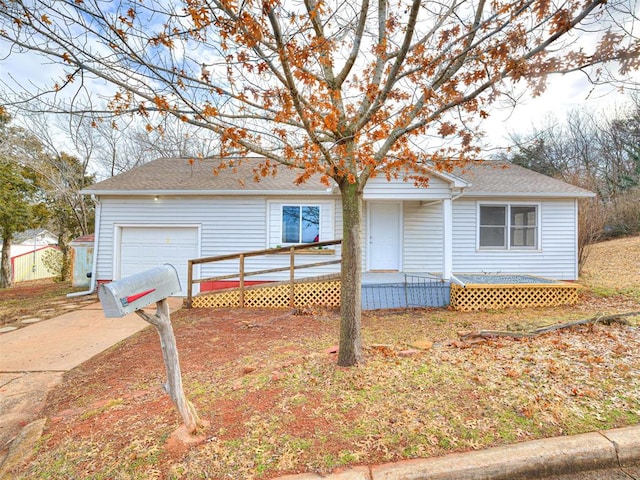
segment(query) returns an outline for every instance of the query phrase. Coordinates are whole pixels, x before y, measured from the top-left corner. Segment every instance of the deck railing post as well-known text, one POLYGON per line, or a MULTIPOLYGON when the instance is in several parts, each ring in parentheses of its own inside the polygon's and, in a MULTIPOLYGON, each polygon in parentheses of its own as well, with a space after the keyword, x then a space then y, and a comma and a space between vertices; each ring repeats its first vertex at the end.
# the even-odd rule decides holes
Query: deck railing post
POLYGON ((404 289, 405 303, 405 307, 408 308, 409 306, 409 300, 408 287, 407 276, 408 275, 404 274, 404 289))
POLYGON ((244 262, 245 258, 244 254, 240 254, 239 257, 239 298, 240 308, 244 308, 244 262))
POLYGON ((291 246, 290 251, 290 297, 289 302, 291 308, 295 307, 295 248, 291 246))
POLYGON ((341 245, 342 240, 332 240, 301 245, 280 247, 246 252, 193 259, 188 260, 187 284, 187 308, 192 308, 194 295, 194 284, 199 284, 239 278, 239 284, 235 291, 239 291, 238 303, 233 304, 245 307, 246 298, 245 291, 252 288, 245 285, 245 277, 275 273, 290 271, 289 279, 278 283, 278 285, 289 283, 289 305, 295 308, 296 302, 295 270, 327 266, 341 263, 341 258, 320 262, 304 262, 297 267, 295 263, 295 255, 298 250, 303 254, 311 254, 330 253, 335 256, 337 251, 322 251, 323 246, 341 245), (193 269, 195 265, 209 264, 214 262, 229 261, 239 259, 239 272, 235 273, 215 276, 194 278, 193 269), (286 255, 288 251, 290 258, 290 263, 288 267, 279 262, 277 268, 262 269, 246 271, 245 261, 247 257, 277 255, 286 255))
POLYGON ((188 260, 187 281, 187 297, 186 308, 190 309, 192 306, 192 297, 193 275, 192 271, 193 267, 193 263, 192 260, 188 260))

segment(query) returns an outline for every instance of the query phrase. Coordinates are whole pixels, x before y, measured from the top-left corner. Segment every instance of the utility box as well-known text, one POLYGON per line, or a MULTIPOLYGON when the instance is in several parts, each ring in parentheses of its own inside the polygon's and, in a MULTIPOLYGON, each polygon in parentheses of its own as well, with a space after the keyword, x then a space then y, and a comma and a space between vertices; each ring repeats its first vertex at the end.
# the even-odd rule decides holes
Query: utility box
POLYGON ((98 295, 106 318, 119 318, 181 292, 181 287, 177 271, 173 265, 165 264, 112 282, 100 285, 98 295))
POLYGON ((89 287, 91 282, 92 268, 93 264, 94 246, 95 236, 93 234, 75 238, 69 245, 72 249, 72 287, 89 287))

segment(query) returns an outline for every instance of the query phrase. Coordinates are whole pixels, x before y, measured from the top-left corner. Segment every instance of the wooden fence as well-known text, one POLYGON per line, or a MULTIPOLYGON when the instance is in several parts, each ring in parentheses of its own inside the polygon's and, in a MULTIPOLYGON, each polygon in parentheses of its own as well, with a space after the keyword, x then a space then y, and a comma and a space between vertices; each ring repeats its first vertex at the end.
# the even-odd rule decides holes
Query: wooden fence
MULTIPOLYGON (((285 282, 288 286, 288 306, 294 307, 296 303, 296 285, 305 279, 300 276, 296 277, 296 272, 302 269, 314 268, 331 265, 340 264, 342 259, 335 259, 297 265, 296 260, 297 255, 326 254, 323 248, 333 246, 341 245, 342 239, 304 244, 225 255, 190 260, 188 263, 187 296, 186 307, 193 308, 193 285, 226 280, 238 279, 238 286, 232 290, 238 293, 237 306, 244 308, 246 303, 245 294, 249 288, 245 284, 247 277, 282 272, 289 272, 289 280, 285 282), (239 260, 239 265, 237 273, 194 279, 193 274, 195 265, 210 264, 229 260, 239 260), (245 270, 245 259, 252 257, 281 255, 289 253, 288 266, 249 271, 245 270)), ((213 290, 210 294, 216 294, 213 290)))

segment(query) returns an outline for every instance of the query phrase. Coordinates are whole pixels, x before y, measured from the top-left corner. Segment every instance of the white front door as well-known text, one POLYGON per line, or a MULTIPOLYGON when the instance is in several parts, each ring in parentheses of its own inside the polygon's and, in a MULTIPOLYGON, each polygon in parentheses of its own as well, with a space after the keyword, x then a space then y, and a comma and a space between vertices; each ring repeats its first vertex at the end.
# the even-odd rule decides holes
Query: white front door
POLYGON ((397 271, 400 269, 401 247, 401 203, 369 203, 368 254, 368 269, 371 271, 379 270, 388 271, 397 271))

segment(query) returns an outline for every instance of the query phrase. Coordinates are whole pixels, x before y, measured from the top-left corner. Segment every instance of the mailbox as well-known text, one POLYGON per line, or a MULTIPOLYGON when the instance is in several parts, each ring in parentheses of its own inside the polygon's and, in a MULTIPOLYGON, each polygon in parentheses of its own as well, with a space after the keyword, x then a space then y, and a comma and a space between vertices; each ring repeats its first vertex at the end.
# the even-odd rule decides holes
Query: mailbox
POLYGON ((165 264, 112 282, 100 285, 98 295, 106 318, 119 318, 176 294, 181 291, 178 273, 173 265, 165 264))

